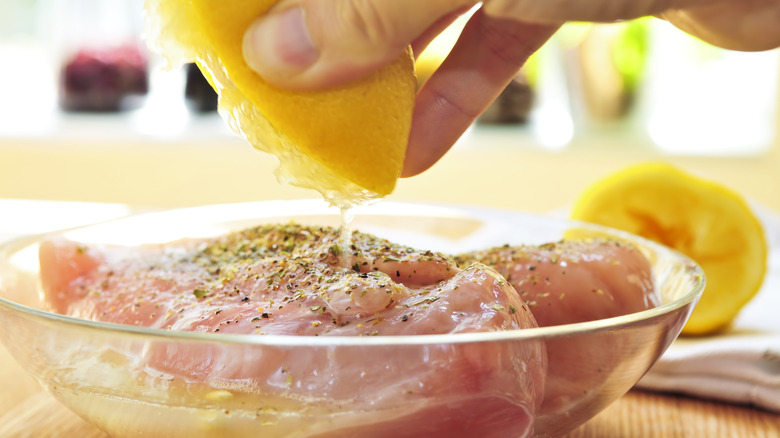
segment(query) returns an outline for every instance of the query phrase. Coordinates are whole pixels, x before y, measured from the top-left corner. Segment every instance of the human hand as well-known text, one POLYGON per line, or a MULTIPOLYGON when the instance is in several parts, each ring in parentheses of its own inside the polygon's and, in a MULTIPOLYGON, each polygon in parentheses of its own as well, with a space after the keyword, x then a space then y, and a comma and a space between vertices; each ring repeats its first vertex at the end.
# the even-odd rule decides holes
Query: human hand
MULTIPOLYGON (((423 172, 443 156, 479 114, 483 112, 513 78, 529 56, 541 47, 564 21, 611 21, 653 14, 662 16, 685 31, 718 45, 741 50, 761 50, 780 46, 780 0, 486 0, 472 16, 446 60, 418 92, 403 175, 410 176, 423 172)), ((316 89, 335 85, 364 76, 397 58, 409 44, 417 55, 453 20, 480 2, 471 0, 281 0, 268 14, 254 23, 246 33, 243 50, 248 64, 269 82, 284 88, 297 89, 316 89)))
POLYGON ((535 23, 569 21, 581 21, 604 22, 629 19, 649 15, 655 15, 665 19, 682 30, 716 46, 732 50, 753 51, 767 50, 780 47, 780 0, 550 0, 546 1, 534 0, 493 0, 483 2, 487 12, 535 23))

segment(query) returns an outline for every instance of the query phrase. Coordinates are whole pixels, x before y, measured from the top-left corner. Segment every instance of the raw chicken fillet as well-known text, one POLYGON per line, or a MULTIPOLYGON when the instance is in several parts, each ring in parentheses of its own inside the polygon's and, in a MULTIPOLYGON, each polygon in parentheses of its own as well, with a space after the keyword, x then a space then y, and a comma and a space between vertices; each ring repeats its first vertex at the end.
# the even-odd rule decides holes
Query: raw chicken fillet
POLYGON ((578 364, 599 360, 599 369, 609 370, 617 363, 611 355, 627 341, 619 337, 563 338, 453 342, 335 345, 326 343, 248 345, 238 357, 220 346, 222 334, 253 335, 259 337, 380 337, 433 335, 516 330, 602 319, 644 310, 657 305, 650 263, 636 247, 622 241, 602 239, 557 242, 539 246, 505 246, 453 256, 401 246, 357 231, 347 247, 341 246, 337 229, 290 224, 264 225, 213 238, 131 247, 87 245, 65 240, 51 240, 40 245, 41 279, 45 297, 54 312, 85 319, 179 331, 216 334, 211 342, 157 342, 137 354, 145 370, 193 384, 248 393, 276 412, 296 412, 287 429, 266 436, 333 437, 473 436, 488 437, 529 436, 537 419, 555 418, 605 382, 609 373, 590 373, 578 364))
MULTIPOLYGON (((133 247, 87 245, 65 240, 49 240, 40 247, 42 285, 47 301, 54 312, 90 320, 199 333, 317 336, 365 336, 432 335, 522 329, 537 327, 531 311, 509 283, 494 270, 478 262, 459 269, 450 258, 430 251, 420 251, 357 232, 347 249, 338 244, 338 230, 289 224, 257 227, 215 238, 133 247)), ((526 436, 531 432, 544 387, 546 359, 542 342, 470 342, 426 345, 350 346, 267 346, 247 349, 242 358, 226 355, 219 346, 217 334, 212 343, 157 343, 139 359, 150 371, 217 388, 248 388, 281 410, 295 405, 300 412, 338 412, 339 421, 306 424, 311 432, 296 431, 297 436, 486 436, 526 436)))

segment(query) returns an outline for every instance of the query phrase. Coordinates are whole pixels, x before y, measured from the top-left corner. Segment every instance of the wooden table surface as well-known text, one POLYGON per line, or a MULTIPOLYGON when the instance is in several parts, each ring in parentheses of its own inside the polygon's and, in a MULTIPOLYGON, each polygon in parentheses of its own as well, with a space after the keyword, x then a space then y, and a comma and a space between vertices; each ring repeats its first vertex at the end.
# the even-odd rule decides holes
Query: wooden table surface
MULTIPOLYGON (((589 422, 570 434, 567 438, 692 437, 768 438, 780 438, 780 415, 746 407, 717 403, 689 398, 633 391, 627 394, 589 422)), ((105 438, 107 435, 86 422, 61 405, 38 385, 13 359, 4 348, 0 347, 0 419, 0 438, 72 438, 105 438)))

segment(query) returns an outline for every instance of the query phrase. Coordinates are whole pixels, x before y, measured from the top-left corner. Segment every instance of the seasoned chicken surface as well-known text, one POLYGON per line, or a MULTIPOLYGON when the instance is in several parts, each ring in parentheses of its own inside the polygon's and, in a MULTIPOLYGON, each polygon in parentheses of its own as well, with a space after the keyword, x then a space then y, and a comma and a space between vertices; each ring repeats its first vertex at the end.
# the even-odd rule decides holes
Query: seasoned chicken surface
MULTIPOLYGON (((348 248, 338 244, 338 229, 288 224, 261 226, 214 238, 138 247, 91 246, 63 240, 50 240, 40 247, 42 283, 46 299, 54 312, 86 319, 182 331, 257 335, 338 336, 385 336, 442 334, 524 329, 537 326, 531 311, 514 289, 494 270, 478 263, 460 269, 445 255, 400 246, 367 234, 355 233, 348 248)), ((542 341, 523 342, 476 342, 448 344, 335 347, 247 347, 239 358, 214 343, 155 343, 139 354, 138 362, 151 372, 221 388, 250 388, 265 405, 307 413, 309 420, 295 427, 295 436, 339 437, 462 436, 502 437, 530 435, 544 387, 546 360, 542 341)))

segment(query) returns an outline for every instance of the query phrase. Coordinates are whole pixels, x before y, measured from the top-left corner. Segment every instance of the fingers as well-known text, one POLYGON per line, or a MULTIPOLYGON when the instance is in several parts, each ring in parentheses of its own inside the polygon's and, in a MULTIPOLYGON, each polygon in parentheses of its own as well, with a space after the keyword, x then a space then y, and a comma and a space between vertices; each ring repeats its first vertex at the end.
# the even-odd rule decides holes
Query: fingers
POLYGON ((714 45, 732 50, 755 51, 774 49, 780 46, 780 0, 737 0, 685 10, 672 10, 662 14, 662 17, 684 31, 714 45))
POLYGON ((606 22, 656 14, 671 8, 683 8, 705 4, 710 4, 721 0, 490 0, 484 2, 483 8, 486 14, 539 23, 555 23, 567 21, 585 21, 606 22))
POLYGON ((426 47, 461 15, 467 12, 470 8, 467 7, 456 10, 442 17, 430 26, 415 40, 411 44, 413 52, 416 58, 424 51, 426 47))
POLYGON ((256 21, 245 33, 243 50, 247 63, 267 80, 277 86, 293 89, 307 89, 322 88, 364 76, 398 57, 409 44, 425 34, 427 29, 439 25, 442 18, 453 12, 474 5, 477 0, 282 0, 265 16, 256 21))
POLYGON ((404 177, 414 176, 429 168, 444 155, 480 113, 484 111, 514 77, 530 55, 543 45, 557 29, 558 25, 537 25, 491 17, 478 10, 467 24, 454 48, 441 66, 425 84, 418 94, 403 173, 404 177))

